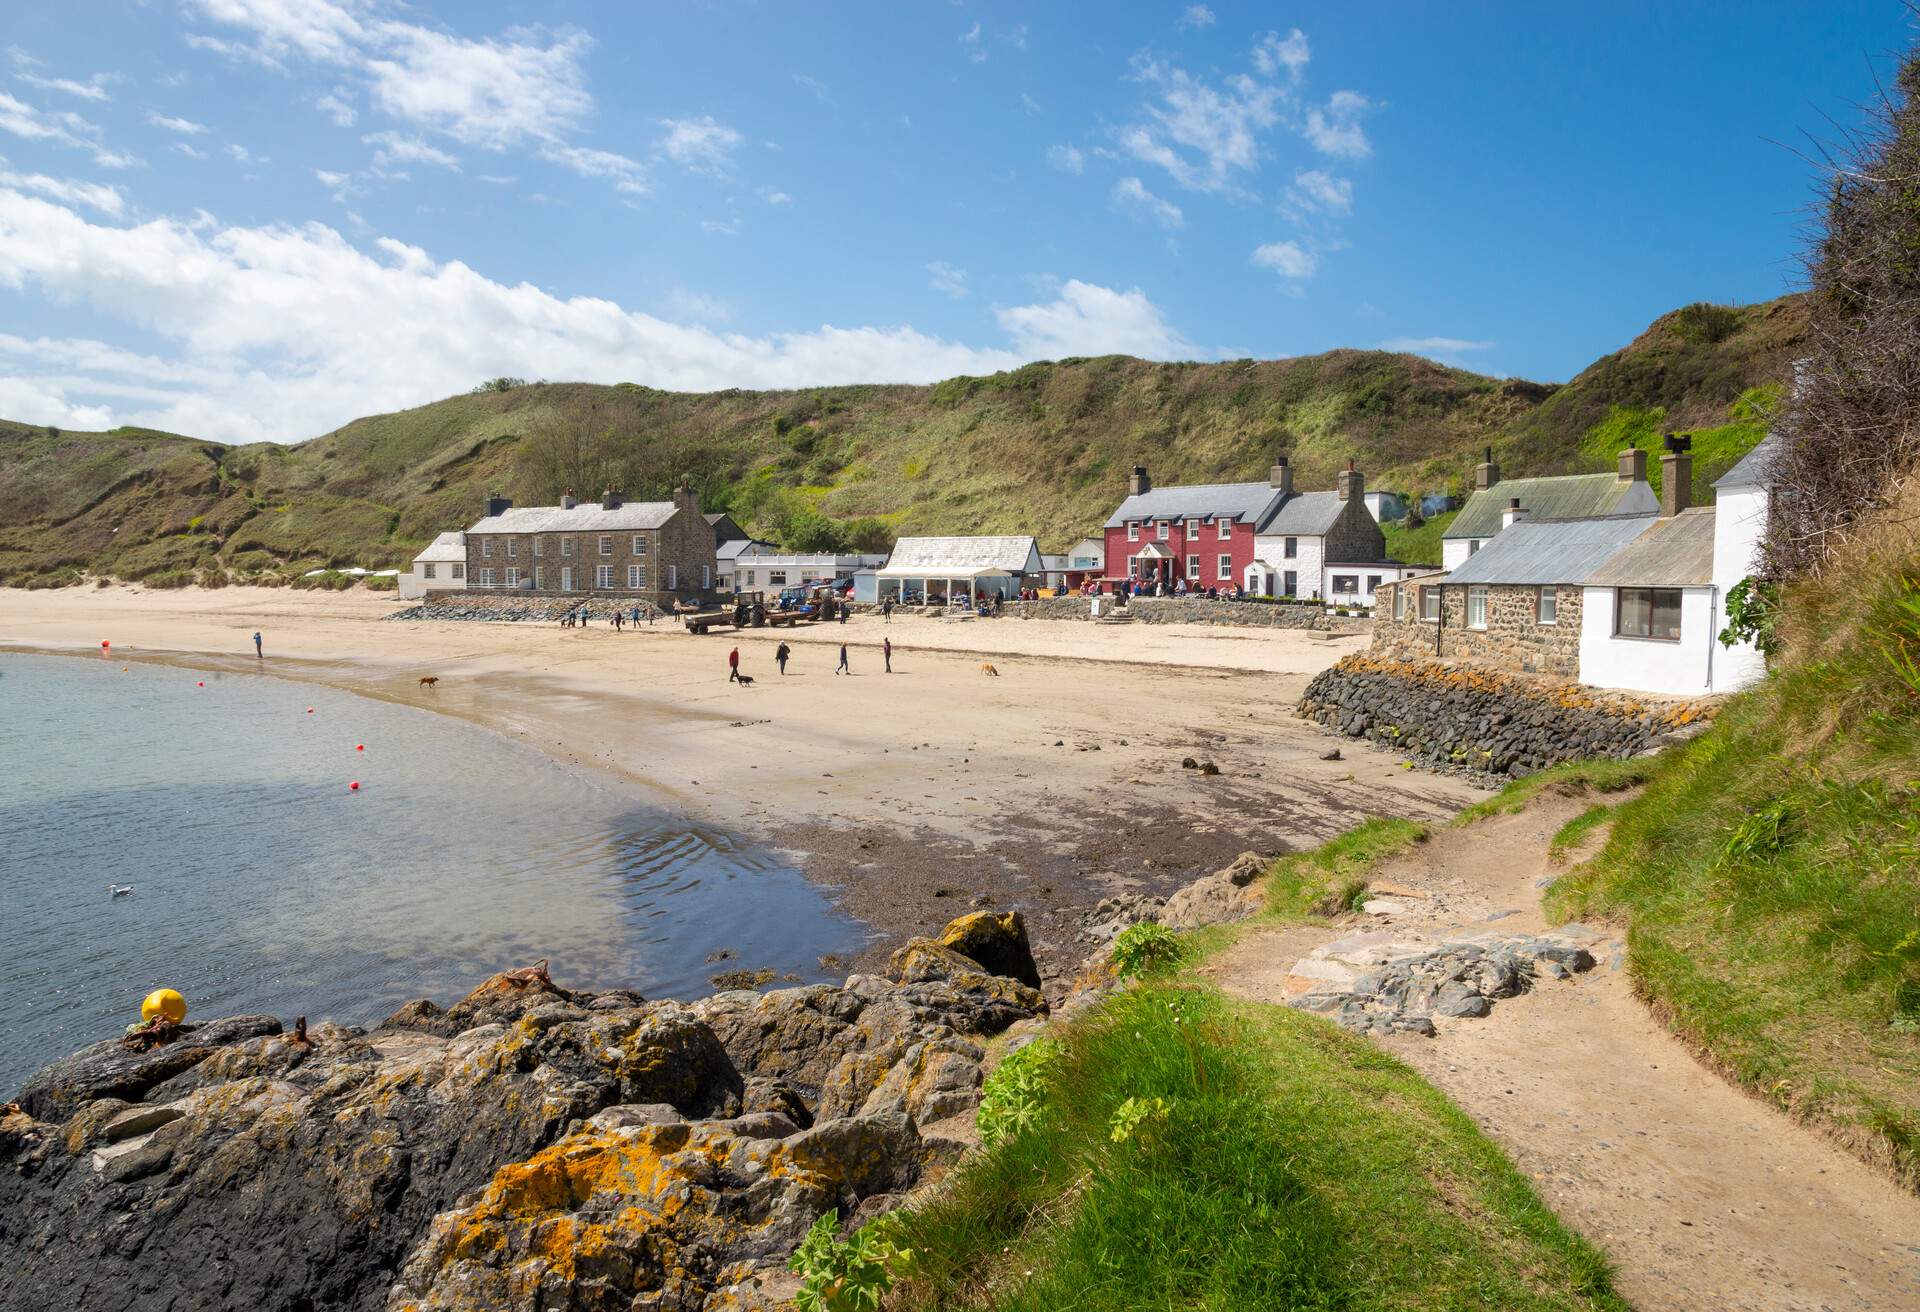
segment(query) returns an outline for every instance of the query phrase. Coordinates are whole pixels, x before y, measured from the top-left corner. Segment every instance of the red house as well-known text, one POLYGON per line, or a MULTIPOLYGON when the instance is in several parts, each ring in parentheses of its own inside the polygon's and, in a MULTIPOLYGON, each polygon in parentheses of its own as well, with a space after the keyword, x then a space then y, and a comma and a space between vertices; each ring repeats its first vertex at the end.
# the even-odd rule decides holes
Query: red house
MULTIPOLYGON (((1145 466, 1136 466, 1129 479, 1127 497, 1105 523, 1106 569, 1105 591, 1124 579, 1150 586, 1163 580, 1171 589, 1183 577, 1189 589, 1232 588, 1255 560, 1256 536, 1292 495, 1290 475, 1283 481, 1277 474, 1267 482, 1153 488, 1145 466)), ((1285 469, 1284 457, 1276 469, 1285 469)))

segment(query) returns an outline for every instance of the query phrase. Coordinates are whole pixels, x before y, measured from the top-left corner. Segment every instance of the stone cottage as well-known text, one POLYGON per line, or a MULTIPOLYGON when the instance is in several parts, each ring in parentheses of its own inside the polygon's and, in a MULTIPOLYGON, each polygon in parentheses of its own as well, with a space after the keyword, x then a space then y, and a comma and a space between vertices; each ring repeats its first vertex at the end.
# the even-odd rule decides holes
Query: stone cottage
POLYGON ((466 531, 466 576, 470 592, 523 591, 548 594, 633 598, 665 606, 676 600, 696 600, 715 590, 716 562, 714 529, 700 513, 697 495, 683 485, 665 502, 629 502, 622 493, 609 489, 598 502, 579 502, 569 493, 558 506, 515 507, 506 498, 489 498, 484 516, 466 531))
POLYGON ((1513 479, 1503 479, 1490 447, 1475 472, 1475 491, 1442 535, 1442 567, 1451 571, 1489 543, 1511 520, 1507 514, 1516 502, 1523 513, 1535 519, 1573 519, 1605 516, 1654 514, 1660 505, 1646 478, 1646 453, 1633 447, 1620 452, 1617 472, 1513 479))

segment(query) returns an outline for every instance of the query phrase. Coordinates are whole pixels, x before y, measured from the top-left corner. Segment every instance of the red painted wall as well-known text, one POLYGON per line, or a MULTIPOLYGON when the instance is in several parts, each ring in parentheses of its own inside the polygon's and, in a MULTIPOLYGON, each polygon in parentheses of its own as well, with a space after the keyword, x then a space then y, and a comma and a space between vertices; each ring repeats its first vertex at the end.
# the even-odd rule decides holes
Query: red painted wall
POLYGON ((1129 557, 1138 553, 1149 541, 1154 542, 1175 555, 1175 577, 1185 576, 1187 554, 1198 554, 1200 571, 1197 579, 1189 579, 1189 587, 1231 587, 1244 576, 1244 568, 1254 560, 1254 531, 1249 524, 1235 523, 1231 538, 1223 542, 1217 535, 1217 524, 1203 521, 1191 546, 1186 536, 1186 520, 1171 523, 1166 541, 1158 538, 1156 525, 1142 524, 1138 541, 1130 541, 1125 526, 1105 530, 1107 577, 1117 578, 1129 574, 1129 557), (1223 576, 1218 569, 1218 558, 1224 554, 1232 555, 1230 571, 1223 576))

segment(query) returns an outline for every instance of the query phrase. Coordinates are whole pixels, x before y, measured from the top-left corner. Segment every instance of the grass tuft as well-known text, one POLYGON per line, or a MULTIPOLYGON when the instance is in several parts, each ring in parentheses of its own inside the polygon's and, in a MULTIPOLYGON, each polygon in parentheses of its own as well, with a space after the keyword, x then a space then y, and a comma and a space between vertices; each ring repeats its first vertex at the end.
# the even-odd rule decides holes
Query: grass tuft
POLYGON ((1403 818, 1373 817, 1315 849, 1282 856, 1267 871, 1267 911, 1278 916, 1334 915, 1355 908, 1367 890, 1367 875, 1383 862, 1426 840, 1426 826, 1403 818))
POLYGON ((1646 782, 1655 772, 1654 758, 1630 759, 1595 758, 1564 763, 1513 781, 1496 794, 1464 809, 1450 821, 1451 827, 1466 827, 1492 817, 1519 813, 1537 797, 1549 791, 1568 797, 1580 797, 1592 792, 1608 794, 1629 790, 1646 782))
POLYGON ((1605 804, 1595 804, 1561 826, 1550 841, 1548 851, 1549 859, 1559 863, 1565 863, 1598 827, 1604 824, 1612 814, 1614 808, 1605 804))

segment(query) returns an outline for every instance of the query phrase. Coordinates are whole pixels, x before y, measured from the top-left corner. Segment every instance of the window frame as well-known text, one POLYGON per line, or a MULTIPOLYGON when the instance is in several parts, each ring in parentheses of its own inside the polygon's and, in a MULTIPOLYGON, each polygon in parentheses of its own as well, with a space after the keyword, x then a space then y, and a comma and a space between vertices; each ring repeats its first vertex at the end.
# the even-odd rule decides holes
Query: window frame
POLYGON ((768 587, 787 587, 788 570, 768 570, 768 587))
POLYGON ((609 534, 598 535, 598 554, 602 557, 610 557, 613 553, 613 535, 609 534))
POLYGON ((544 565, 537 565, 533 567, 533 582, 535 591, 544 591, 544 565))
POLYGON ((1467 593, 1466 627, 1471 630, 1483 632, 1487 631, 1490 600, 1487 584, 1469 584, 1467 593), (1479 614, 1477 623, 1475 617, 1476 602, 1479 614))
POLYGON ((1299 553, 1299 540, 1297 536, 1288 536, 1283 539, 1283 559, 1298 559, 1299 553))
POLYGON ((1198 581, 1201 577, 1200 557, 1196 552, 1186 555, 1186 570, 1185 577, 1190 581, 1198 581))
POLYGON ((532 547, 532 555, 536 558, 540 558, 544 556, 544 535, 536 534, 531 537, 532 547))
POLYGON ((1677 644, 1682 640, 1684 629, 1684 588, 1622 587, 1614 589, 1615 596, 1613 636, 1627 640, 1677 644), (1647 594, 1647 633, 1628 632, 1622 625, 1628 594, 1647 594), (1673 631, 1671 636, 1654 633, 1655 618, 1659 612, 1659 599, 1664 594, 1672 597, 1673 631))
POLYGON ((436 567, 434 563, 430 562, 422 562, 422 579, 436 579, 436 567))
POLYGON ((1221 541, 1231 540, 1233 536, 1234 519, 1230 516, 1222 516, 1217 521, 1217 539, 1221 541))
POLYGON ((634 533, 632 537, 631 555, 638 556, 647 554, 646 537, 641 533, 634 533))
POLYGON ((1557 614, 1558 610, 1557 585, 1541 585, 1536 590, 1536 624, 1544 626, 1558 626, 1557 614))
POLYGON ((1233 558, 1231 553, 1220 553, 1217 557, 1217 580, 1230 583, 1233 579, 1233 558))
POLYGON ((679 589, 677 564, 669 563, 667 567, 667 590, 671 592, 679 589))
POLYGON ((610 564, 600 564, 595 567, 594 584, 594 590, 613 590, 613 577, 612 572, 614 567, 610 564))
POLYGON ((1140 522, 1131 520, 1126 523, 1128 542, 1138 542, 1140 539, 1140 522))
POLYGON ((506 551, 505 556, 510 559, 517 557, 517 539, 512 536, 508 536, 505 540, 506 551))
POLYGON ((632 590, 638 590, 644 587, 642 571, 643 567, 637 563, 630 562, 627 569, 627 587, 632 590))
POLYGON ((491 588, 495 585, 493 579, 494 571, 490 568, 482 568, 479 572, 480 576, 478 586, 482 588, 491 588))
POLYGON ((484 536, 481 540, 481 554, 483 558, 491 559, 493 555, 493 538, 484 536))
POLYGON ((450 574, 451 579, 464 581, 464 562, 456 562, 451 565, 450 574))
POLYGON ((1201 533, 1201 525, 1202 521, 1198 518, 1188 518, 1184 524, 1184 535, 1189 540, 1198 539, 1201 533))
POLYGON ((503 586, 511 589, 519 587, 520 571, 517 566, 508 566, 504 571, 503 586))
POLYGON ((1332 587, 1331 592, 1333 596, 1352 595, 1358 596, 1360 590, 1359 585, 1360 576, 1356 574, 1336 574, 1331 576, 1332 580, 1332 587), (1348 585, 1343 588, 1342 583, 1348 585))
POLYGON ((1156 524, 1156 541, 1165 542, 1170 541, 1171 527, 1171 522, 1166 520, 1158 520, 1156 524))
POLYGON ((561 549, 560 554, 563 558, 570 558, 575 554, 574 549, 575 543, 572 535, 565 535, 560 538, 561 549))
POLYGON ((1441 585, 1421 585, 1417 590, 1419 595, 1419 614, 1421 622, 1439 624, 1444 614, 1444 597, 1441 585), (1433 614, 1427 614, 1430 608, 1433 614))

